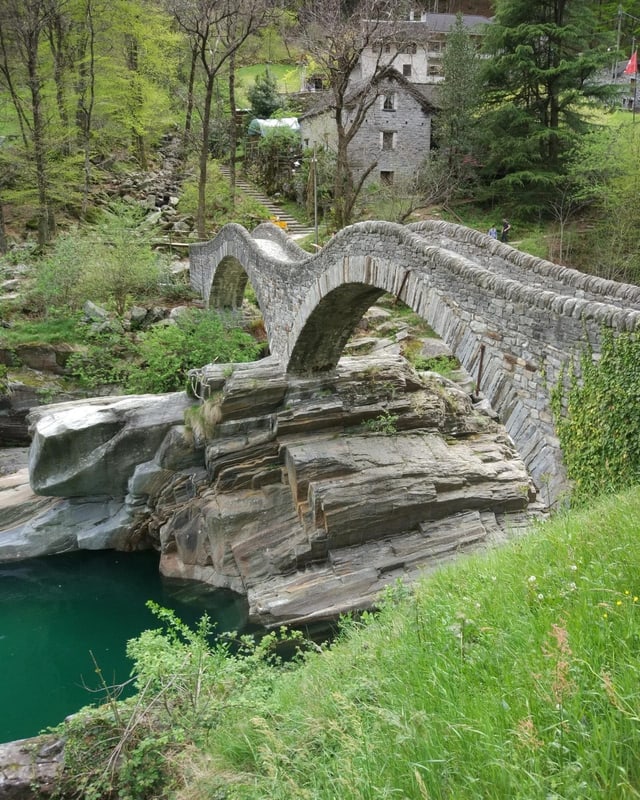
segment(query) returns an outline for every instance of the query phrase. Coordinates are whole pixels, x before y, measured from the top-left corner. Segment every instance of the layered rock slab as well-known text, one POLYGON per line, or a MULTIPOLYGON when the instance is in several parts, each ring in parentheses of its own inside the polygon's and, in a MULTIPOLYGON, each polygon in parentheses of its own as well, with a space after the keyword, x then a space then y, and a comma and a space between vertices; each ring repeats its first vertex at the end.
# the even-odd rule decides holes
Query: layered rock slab
POLYGON ((161 572, 169 577, 194 579, 241 592, 248 596, 250 620, 267 626, 331 620, 347 611, 372 607, 383 588, 399 578, 412 581, 424 570, 460 552, 503 540, 529 523, 529 505, 535 498, 533 484, 504 429, 485 413, 475 410, 470 397, 439 375, 415 373, 403 359, 386 358, 342 359, 336 373, 321 379, 277 381, 272 366, 262 364, 254 371, 246 365, 223 381, 216 367, 201 372, 199 392, 207 396, 209 430, 201 431, 209 480, 192 500, 188 513, 179 510, 161 526, 161 572))
POLYGON ((195 398, 183 393, 160 396, 101 398, 36 409, 31 418, 34 441, 28 462, 32 488, 50 502, 30 495, 16 476, 4 493, 15 498, 0 527, 0 561, 79 548, 159 549, 162 574, 234 591, 248 599, 249 621, 269 627, 284 623, 327 622, 348 611, 372 607, 383 588, 398 578, 412 581, 423 571, 460 552, 503 540, 528 524, 535 495, 532 482, 509 437, 490 412, 454 384, 433 373, 417 373, 399 356, 344 357, 333 373, 308 379, 286 375, 278 362, 271 359, 240 365, 212 365, 191 375, 195 398), (36 512, 31 520, 22 514, 25 502, 36 512))

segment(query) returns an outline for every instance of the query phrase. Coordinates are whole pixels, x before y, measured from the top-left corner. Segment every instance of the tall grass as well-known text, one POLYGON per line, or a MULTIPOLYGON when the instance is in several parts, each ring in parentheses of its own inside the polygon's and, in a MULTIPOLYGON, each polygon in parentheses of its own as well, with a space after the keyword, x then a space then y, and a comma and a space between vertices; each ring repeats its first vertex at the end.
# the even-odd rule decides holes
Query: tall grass
POLYGON ((623 495, 603 500, 591 510, 558 517, 508 545, 442 569, 422 581, 413 594, 399 584, 388 594, 380 614, 345 623, 339 641, 278 678, 271 694, 248 706, 241 699, 228 705, 203 754, 186 756, 182 764, 186 785, 182 798, 249 798, 337 800, 396 798, 499 799, 640 798, 640 488, 623 495))

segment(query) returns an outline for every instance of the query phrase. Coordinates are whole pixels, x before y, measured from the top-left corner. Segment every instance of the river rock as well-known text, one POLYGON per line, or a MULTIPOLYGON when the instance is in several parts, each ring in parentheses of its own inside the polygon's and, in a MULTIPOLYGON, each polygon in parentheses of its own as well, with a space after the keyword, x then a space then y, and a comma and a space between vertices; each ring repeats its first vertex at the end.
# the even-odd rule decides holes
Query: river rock
POLYGON ((223 381, 218 366, 200 372, 198 391, 212 398, 204 403, 209 429, 203 433, 208 481, 201 484, 188 506, 163 515, 158 504, 156 514, 167 521, 160 527, 161 571, 167 577, 194 580, 240 592, 248 597, 250 620, 266 626, 326 622, 348 611, 372 607, 383 588, 400 577, 411 582, 423 571, 463 551, 503 541, 528 524, 536 491, 505 430, 489 415, 473 408, 470 397, 449 381, 432 373, 418 374, 401 358, 371 357, 342 359, 335 374, 323 379, 285 379, 275 364, 245 365, 223 381))
POLYGON ((194 402, 184 392, 172 394, 97 398, 45 406, 32 410, 30 417, 32 440, 29 465, 31 486, 37 494, 67 497, 91 497, 97 494, 123 498, 127 491, 127 483, 137 465, 152 458, 170 428, 183 422, 184 411, 194 402))
POLYGON ((50 552, 76 548, 159 549, 163 576, 229 589, 248 598, 249 621, 270 627, 286 623, 325 623, 348 611, 372 607, 383 588, 399 578, 409 581, 458 553, 500 542, 522 529, 537 512, 533 484, 506 431, 482 405, 474 408, 470 395, 435 373, 417 372, 400 356, 344 357, 331 375, 305 378, 286 375, 278 361, 269 358, 249 364, 209 366, 190 375, 196 401, 184 394, 95 399, 38 408, 30 416, 33 439, 28 466, 32 488, 51 502, 35 518, 0 531, 0 561, 32 554, 49 543, 50 552))
POLYGON ((50 734, 28 739, 20 740, 0 745, 0 800, 34 800, 54 794, 63 766, 64 741, 50 734))

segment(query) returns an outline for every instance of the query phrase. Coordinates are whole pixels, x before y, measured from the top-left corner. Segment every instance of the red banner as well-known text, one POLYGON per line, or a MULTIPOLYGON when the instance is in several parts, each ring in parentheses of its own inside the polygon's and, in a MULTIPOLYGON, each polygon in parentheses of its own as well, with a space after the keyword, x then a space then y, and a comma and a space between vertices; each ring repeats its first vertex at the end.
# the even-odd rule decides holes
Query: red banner
POLYGON ((634 51, 625 69, 623 74, 628 75, 636 75, 638 71, 637 56, 637 51, 634 51))

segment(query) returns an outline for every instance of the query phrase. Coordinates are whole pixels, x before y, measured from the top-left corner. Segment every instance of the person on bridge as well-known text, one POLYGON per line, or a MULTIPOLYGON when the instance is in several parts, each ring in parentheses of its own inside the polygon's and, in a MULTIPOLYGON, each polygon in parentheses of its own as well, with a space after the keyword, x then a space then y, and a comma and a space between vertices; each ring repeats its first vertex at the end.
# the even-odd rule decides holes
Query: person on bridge
POLYGON ((505 218, 502 222, 502 227, 500 241, 506 243, 508 242, 508 235, 511 229, 511 226, 508 220, 505 218))
POLYGON ((491 238, 496 239, 498 238, 496 226, 493 226, 489 229, 488 234, 491 238))

